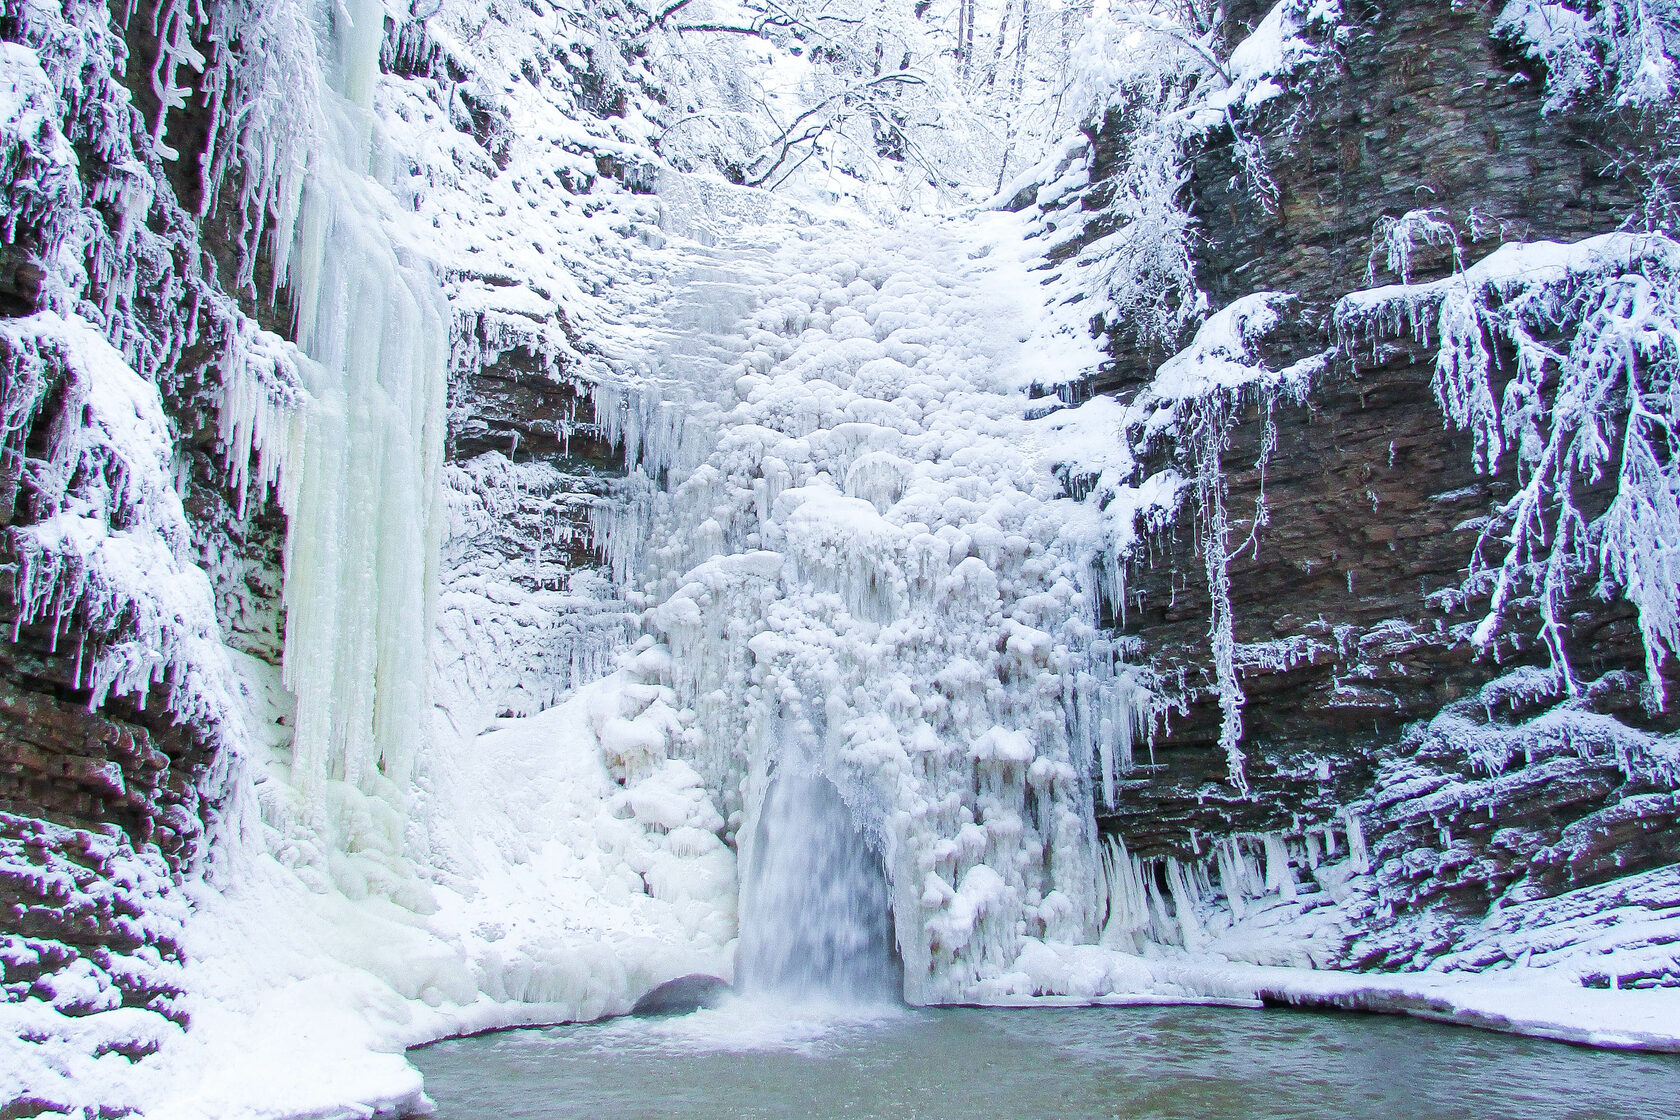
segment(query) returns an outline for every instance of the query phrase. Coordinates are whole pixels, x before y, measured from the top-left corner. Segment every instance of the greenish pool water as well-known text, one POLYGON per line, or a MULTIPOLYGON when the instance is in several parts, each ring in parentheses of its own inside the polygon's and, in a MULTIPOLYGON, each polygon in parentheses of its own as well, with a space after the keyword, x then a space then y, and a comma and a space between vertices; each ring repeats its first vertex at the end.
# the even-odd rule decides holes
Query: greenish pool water
POLYGON ((439 1043, 410 1052, 444 1120, 558 1120, 562 1118, 867 1118, 1011 1120, 1018 1118, 1300 1118, 1304 1120, 1668 1120, 1680 1116, 1680 1056, 1604 1052, 1393 1017, 1195 1007, 791 1012, 763 1004, 738 1003, 684 1017, 510 1031, 439 1043))

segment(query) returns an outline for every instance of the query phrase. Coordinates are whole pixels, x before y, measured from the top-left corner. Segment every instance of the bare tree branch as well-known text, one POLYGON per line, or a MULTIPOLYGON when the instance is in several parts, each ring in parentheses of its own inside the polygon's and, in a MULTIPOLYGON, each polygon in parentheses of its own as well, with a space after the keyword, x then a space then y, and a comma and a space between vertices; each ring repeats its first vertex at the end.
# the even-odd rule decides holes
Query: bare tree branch
POLYGON ((890 87, 927 85, 927 78, 916 71, 899 70, 865 79, 829 95, 797 116, 768 147, 775 151, 775 157, 763 172, 747 180, 748 186, 761 186, 769 180, 799 145, 813 142, 849 115, 848 110, 865 112, 887 122, 896 131, 902 132, 874 102, 873 96, 890 87))

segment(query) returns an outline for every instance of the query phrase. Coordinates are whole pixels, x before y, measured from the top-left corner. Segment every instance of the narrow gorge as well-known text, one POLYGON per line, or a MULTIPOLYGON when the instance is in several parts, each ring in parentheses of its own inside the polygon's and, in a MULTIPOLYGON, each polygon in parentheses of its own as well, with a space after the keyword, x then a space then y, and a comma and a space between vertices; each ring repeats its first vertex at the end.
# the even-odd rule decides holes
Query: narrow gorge
POLYGON ((0 1117, 321 1117, 425 1114, 431 1106, 407 1048, 474 1032, 620 1017, 669 991, 926 1007, 1199 1004, 1376 1010, 1616 1049, 1680 1052, 1680 182, 1680 8, 1671 0, 1251 0, 1109 3, 717 0, 0 0, 0 737, 0 1117))

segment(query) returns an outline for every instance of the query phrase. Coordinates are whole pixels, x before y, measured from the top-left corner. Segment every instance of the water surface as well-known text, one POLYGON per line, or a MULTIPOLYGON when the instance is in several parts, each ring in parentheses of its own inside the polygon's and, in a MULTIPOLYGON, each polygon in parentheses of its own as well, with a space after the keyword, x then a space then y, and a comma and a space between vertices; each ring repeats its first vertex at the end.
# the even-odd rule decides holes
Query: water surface
POLYGON ((1605 1052, 1388 1016, 1189 1007, 998 1010, 794 1010, 740 1001, 684 1017, 503 1032, 436 1044, 410 1052, 439 1108, 436 1120, 560 1120, 564 1118, 892 1118, 896 1120, 1011 1120, 1037 1118, 1380 1120, 1662 1120, 1680 1115, 1680 1056, 1605 1052))

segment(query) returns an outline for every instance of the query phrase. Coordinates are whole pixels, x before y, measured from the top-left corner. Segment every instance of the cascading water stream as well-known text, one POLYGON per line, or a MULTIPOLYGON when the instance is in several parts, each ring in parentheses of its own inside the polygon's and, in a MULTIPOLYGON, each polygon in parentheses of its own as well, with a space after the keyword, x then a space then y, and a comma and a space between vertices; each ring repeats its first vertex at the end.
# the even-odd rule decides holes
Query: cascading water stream
POLYGON ((889 891, 883 861, 857 826, 835 783, 814 769, 785 769, 772 780, 758 815, 751 854, 743 875, 737 985, 744 993, 847 1002, 882 1002, 899 998, 903 983, 894 950, 889 891))

